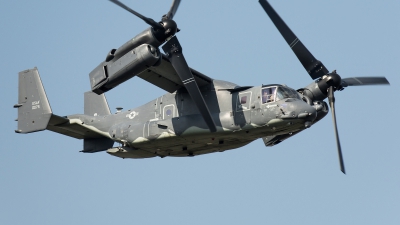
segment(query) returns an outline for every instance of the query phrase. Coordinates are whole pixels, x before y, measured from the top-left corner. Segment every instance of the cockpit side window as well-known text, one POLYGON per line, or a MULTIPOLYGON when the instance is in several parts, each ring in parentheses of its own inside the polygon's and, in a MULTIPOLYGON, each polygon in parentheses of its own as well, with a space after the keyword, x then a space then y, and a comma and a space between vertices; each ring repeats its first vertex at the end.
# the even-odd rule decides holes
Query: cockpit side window
POLYGON ((275 100, 275 95, 276 87, 270 87, 262 89, 262 102, 263 104, 266 103, 274 102, 275 100))

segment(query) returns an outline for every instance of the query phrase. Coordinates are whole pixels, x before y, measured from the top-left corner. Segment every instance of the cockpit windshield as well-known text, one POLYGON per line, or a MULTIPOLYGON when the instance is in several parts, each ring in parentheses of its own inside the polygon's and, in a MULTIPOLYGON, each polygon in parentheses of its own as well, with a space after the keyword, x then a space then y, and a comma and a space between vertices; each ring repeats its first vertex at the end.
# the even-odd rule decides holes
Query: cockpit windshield
POLYGON ((279 86, 277 92, 276 101, 288 98, 295 98, 300 99, 300 97, 298 93, 294 90, 290 88, 282 86, 279 86))
POLYGON ((290 88, 282 86, 277 87, 273 86, 274 87, 267 87, 262 89, 262 103, 268 103, 277 101, 288 98, 293 98, 300 99, 298 92, 290 88))

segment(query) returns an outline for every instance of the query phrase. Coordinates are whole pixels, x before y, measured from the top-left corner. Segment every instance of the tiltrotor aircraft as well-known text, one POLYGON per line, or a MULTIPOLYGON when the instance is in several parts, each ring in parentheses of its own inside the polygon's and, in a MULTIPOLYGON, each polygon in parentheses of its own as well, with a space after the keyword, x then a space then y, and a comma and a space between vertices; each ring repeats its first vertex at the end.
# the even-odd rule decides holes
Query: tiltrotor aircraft
POLYGON ((18 108, 18 126, 17 133, 27 133, 48 130, 79 139, 83 139, 83 152, 88 153, 103 151, 120 158, 140 158, 174 156, 193 156, 239 148, 261 137, 266 146, 273 146, 308 128, 326 116, 328 112, 328 104, 323 100, 328 98, 334 125, 341 172, 346 173, 336 124, 334 102, 334 92, 342 90, 349 86, 389 84, 385 77, 363 77, 341 78, 335 71, 329 72, 325 66, 313 56, 275 11, 266 0, 259 0, 261 5, 313 80, 312 84, 296 90, 284 85, 276 84, 257 86, 240 86, 227 81, 215 80, 189 67, 184 57, 180 43, 175 35, 179 30, 173 19, 181 0, 174 0, 169 12, 158 23, 138 13, 117 0, 110 1, 140 18, 151 26, 117 49, 112 49, 105 58, 89 75, 91 90, 84 94, 84 113, 65 116, 53 115, 38 72, 36 68, 19 72, 19 92, 18 103, 13 107, 18 108), (168 93, 142 106, 125 111, 118 110, 116 114, 111 114, 104 93, 135 76, 139 77, 168 92, 168 93), (121 143, 119 147, 113 147, 115 142, 121 143), (165 54, 160 53, 160 45, 165 54))

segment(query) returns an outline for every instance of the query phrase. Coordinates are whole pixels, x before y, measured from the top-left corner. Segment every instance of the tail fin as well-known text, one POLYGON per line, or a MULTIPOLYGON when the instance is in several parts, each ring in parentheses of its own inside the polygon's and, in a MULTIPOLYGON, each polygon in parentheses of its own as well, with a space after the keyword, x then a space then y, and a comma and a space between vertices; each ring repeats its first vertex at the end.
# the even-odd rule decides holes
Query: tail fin
POLYGON ((84 97, 84 113, 85 115, 96 116, 101 116, 110 115, 111 113, 106 99, 104 94, 97 95, 97 94, 91 91, 87 92, 85 92, 84 97))
POLYGON ((14 132, 21 133, 28 133, 45 130, 48 124, 52 114, 52 111, 50 106, 44 89, 41 81, 39 73, 36 67, 35 68, 23 71, 19 73, 19 83, 18 100, 18 104, 14 105, 14 108, 18 108, 18 129, 14 132))
MULTIPOLYGON (((67 116, 61 117, 53 114, 44 89, 37 68, 21 71, 19 74, 19 90, 18 103, 13 107, 18 108, 18 129, 14 132, 21 133, 28 133, 45 130, 45 129, 75 138, 80 139, 84 139, 84 152, 94 152, 104 150, 113 146, 113 141, 105 134, 97 129, 90 126, 86 126, 83 122, 72 115, 71 119, 67 116)), ((85 114, 93 116, 101 116, 111 114, 106 100, 104 95, 97 95, 91 92, 87 92, 85 95, 85 114)))
MULTIPOLYGON (((84 114, 90 116, 103 116, 111 114, 107 101, 104 94, 99 95, 91 91, 84 93, 84 114)), ((94 138, 85 138, 83 144, 84 149, 80 152, 89 153, 93 153, 106 150, 113 147, 114 141, 106 137, 98 137, 94 138)))

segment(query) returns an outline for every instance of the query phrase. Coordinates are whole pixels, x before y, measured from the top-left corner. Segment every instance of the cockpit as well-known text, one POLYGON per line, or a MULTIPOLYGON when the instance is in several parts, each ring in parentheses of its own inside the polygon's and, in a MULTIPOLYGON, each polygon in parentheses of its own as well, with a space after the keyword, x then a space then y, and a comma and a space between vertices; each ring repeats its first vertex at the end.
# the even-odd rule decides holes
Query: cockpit
POLYGON ((262 102, 263 104, 277 101, 284 99, 291 98, 301 99, 297 91, 295 91, 295 90, 285 86, 270 86, 266 87, 263 87, 261 91, 262 97, 262 102))

